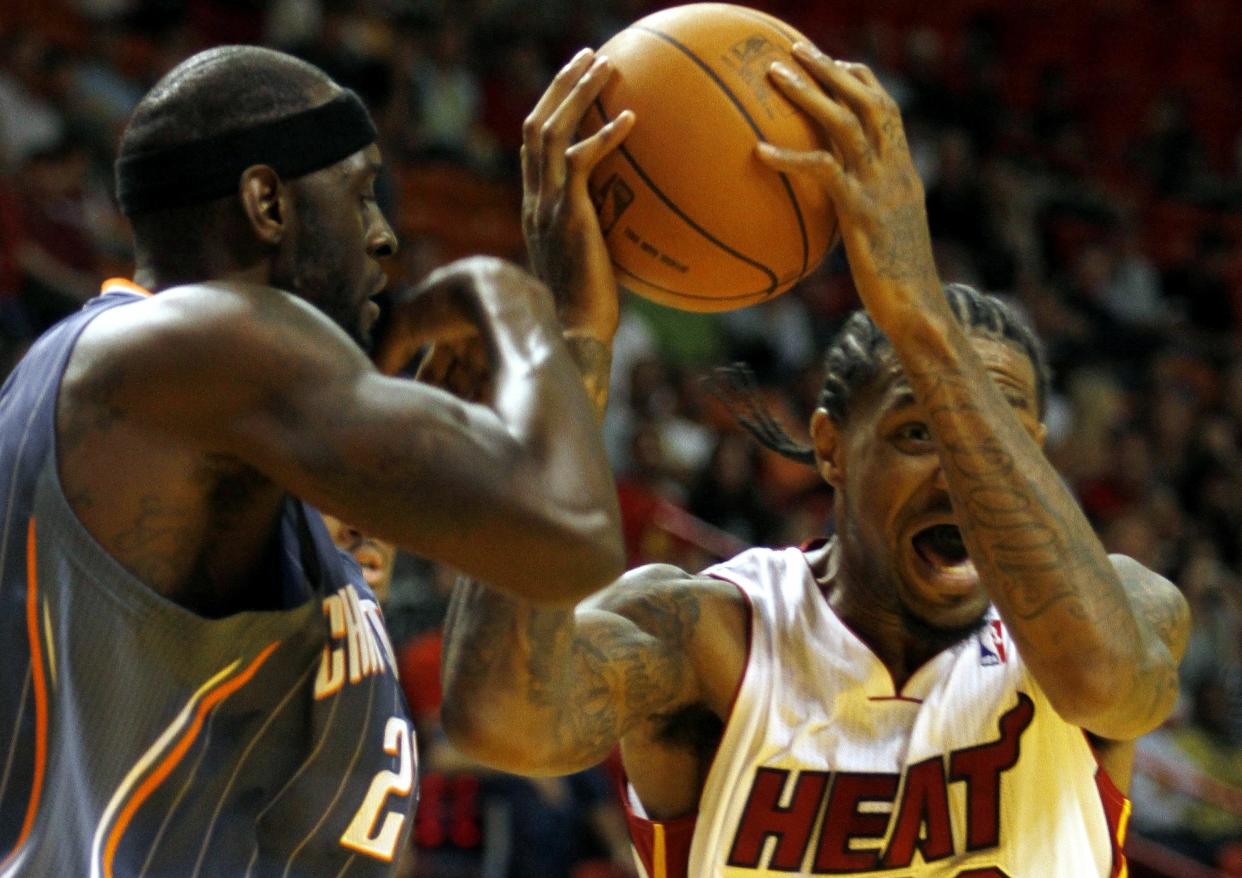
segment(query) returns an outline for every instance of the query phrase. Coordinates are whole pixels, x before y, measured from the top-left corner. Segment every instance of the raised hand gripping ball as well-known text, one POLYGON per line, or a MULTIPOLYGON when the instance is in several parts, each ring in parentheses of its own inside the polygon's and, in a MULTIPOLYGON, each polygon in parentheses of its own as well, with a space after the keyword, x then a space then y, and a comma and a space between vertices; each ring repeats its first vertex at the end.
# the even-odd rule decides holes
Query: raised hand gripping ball
POLYGON ((761 141, 802 151, 826 147, 819 129, 773 86, 767 70, 779 59, 798 70, 791 45, 806 38, 780 20, 756 10, 724 3, 695 3, 654 13, 625 28, 599 49, 614 63, 615 73, 581 124, 580 135, 590 135, 627 108, 636 112, 636 124, 623 144, 594 170, 589 185, 620 285, 653 301, 684 310, 706 312, 732 310, 768 300, 792 286, 818 265, 837 235, 835 213, 823 186, 809 177, 778 173, 760 162, 754 149, 761 141))

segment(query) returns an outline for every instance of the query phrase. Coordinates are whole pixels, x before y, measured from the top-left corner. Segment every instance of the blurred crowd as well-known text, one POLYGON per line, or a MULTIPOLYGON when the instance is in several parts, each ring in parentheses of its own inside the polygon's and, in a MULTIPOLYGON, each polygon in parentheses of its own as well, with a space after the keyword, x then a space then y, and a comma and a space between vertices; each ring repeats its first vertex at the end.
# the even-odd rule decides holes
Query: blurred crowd
MULTIPOLYGON (((1181 585, 1196 623, 1183 670, 1183 702, 1170 722, 1140 743, 1133 824, 1137 831, 1186 856, 1242 875, 1242 120, 1234 97, 1242 90, 1242 5, 1230 0, 972 0, 821 3, 751 2, 786 19, 832 54, 868 61, 901 106, 924 182, 942 276, 1006 296, 1028 315, 1047 344, 1056 380, 1048 416, 1049 453, 1111 550, 1131 555, 1181 585)), ((557 68, 580 45, 596 45, 658 4, 634 0, 121 0, 5 0, 0 9, 0 365, 4 370, 42 329, 95 293, 102 278, 129 270, 128 232, 112 196, 111 162, 117 137, 135 103, 162 73, 195 50, 227 42, 260 42, 306 57, 358 92, 375 112, 388 164, 381 197, 404 241, 391 272, 396 285, 412 283, 436 264, 475 251, 521 259, 517 159, 521 122, 557 68)), ((667 560, 694 570, 746 544, 790 544, 826 530, 831 500, 814 471, 759 450, 736 429, 703 380, 714 365, 749 362, 776 417, 801 437, 821 384, 819 353, 857 299, 839 251, 795 290, 765 305, 726 315, 687 315, 626 297, 605 436, 617 474, 631 561, 667 560)), ((423 876, 629 875, 621 820, 603 771, 539 783, 498 776, 462 762, 436 732, 438 634, 452 573, 401 557, 388 607, 414 709, 422 717, 425 777, 412 869, 423 876)))

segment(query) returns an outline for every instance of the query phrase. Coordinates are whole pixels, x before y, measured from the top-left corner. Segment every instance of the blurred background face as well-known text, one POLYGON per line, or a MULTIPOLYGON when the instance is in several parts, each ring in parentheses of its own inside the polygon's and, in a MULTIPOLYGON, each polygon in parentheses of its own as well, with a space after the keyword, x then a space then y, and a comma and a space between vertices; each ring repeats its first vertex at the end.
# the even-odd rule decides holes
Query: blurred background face
POLYGON ((395 547, 391 544, 362 533, 350 525, 332 516, 324 514, 323 519, 336 546, 343 551, 348 552, 361 566, 364 578, 382 605, 388 599, 396 556, 395 547))

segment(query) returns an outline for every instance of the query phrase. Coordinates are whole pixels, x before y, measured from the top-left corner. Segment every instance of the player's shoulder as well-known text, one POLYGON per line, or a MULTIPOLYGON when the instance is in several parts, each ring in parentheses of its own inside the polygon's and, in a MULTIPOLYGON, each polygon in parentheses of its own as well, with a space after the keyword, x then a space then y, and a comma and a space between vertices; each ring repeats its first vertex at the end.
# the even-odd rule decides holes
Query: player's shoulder
POLYGON ((241 374, 270 369, 282 362, 296 362, 309 358, 339 359, 337 352, 362 358, 361 351, 352 351, 343 336, 324 315, 307 302, 287 292, 263 285, 212 281, 172 287, 128 305, 103 312, 85 328, 75 347, 73 367, 80 372, 140 376, 148 383, 162 376, 190 378, 204 370, 218 375, 223 369, 241 374))
POLYGON ((127 307, 111 309, 92 322, 88 334, 118 333, 127 336, 175 335, 185 340, 202 336, 252 336, 272 325, 325 325, 328 319, 306 301, 288 292, 261 284, 221 281, 205 281, 175 286, 137 300, 127 307))
POLYGON ((697 621, 706 616, 712 617, 729 616, 746 611, 744 601, 736 587, 715 577, 703 574, 694 574, 672 564, 648 564, 630 570, 614 583, 588 600, 583 608, 611 613, 631 619, 641 625, 655 615, 673 612, 682 617, 697 621))

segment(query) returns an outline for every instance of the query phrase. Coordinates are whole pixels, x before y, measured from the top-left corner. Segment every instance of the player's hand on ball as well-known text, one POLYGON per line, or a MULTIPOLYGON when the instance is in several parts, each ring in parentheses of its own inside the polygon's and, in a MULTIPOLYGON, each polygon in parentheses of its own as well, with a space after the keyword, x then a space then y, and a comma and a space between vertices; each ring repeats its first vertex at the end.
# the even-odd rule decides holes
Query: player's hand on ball
POLYGON ((610 343, 620 317, 616 282, 588 189, 588 178, 598 162, 618 146, 633 127, 634 113, 626 111, 588 138, 573 142, 580 122, 613 71, 607 59, 585 48, 560 71, 524 123, 521 157, 524 195, 522 213, 524 233, 533 270, 552 289, 564 327, 610 343))
POLYGON ((899 332, 903 320, 918 311, 945 306, 932 253, 922 185, 907 144, 899 108, 866 65, 834 60, 807 43, 799 43, 793 51, 801 70, 778 63, 771 67, 770 77, 789 99, 820 125, 836 151, 793 151, 761 144, 758 157, 774 169, 793 174, 813 174, 821 180, 833 201, 854 280, 868 312, 882 329, 899 332))

